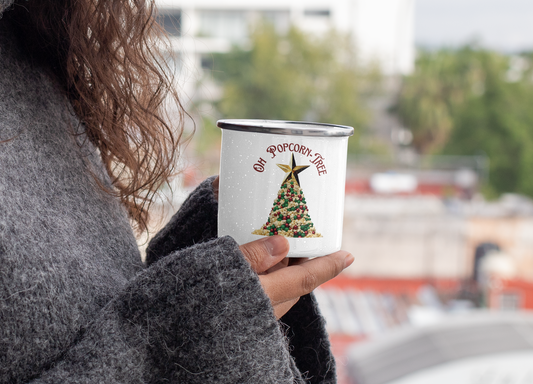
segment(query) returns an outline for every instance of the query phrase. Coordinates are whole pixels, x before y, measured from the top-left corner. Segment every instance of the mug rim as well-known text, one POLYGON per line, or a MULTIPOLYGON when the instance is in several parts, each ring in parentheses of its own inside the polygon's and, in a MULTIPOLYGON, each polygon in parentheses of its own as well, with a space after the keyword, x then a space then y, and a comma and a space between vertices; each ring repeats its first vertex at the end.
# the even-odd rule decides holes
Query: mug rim
POLYGON ((314 122, 298 121, 276 120, 249 119, 224 119, 216 121, 219 128, 237 131, 251 132, 282 135, 311 136, 337 137, 350 136, 354 135, 354 128, 350 126, 314 122))

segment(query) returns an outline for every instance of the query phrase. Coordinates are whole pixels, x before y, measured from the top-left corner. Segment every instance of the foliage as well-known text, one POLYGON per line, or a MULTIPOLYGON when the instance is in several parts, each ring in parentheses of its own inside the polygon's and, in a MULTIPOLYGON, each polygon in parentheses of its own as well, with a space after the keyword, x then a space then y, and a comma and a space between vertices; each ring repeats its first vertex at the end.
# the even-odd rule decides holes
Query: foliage
POLYGON ((436 152, 442 149, 448 141, 454 125, 453 116, 456 107, 462 104, 471 93, 476 93, 483 87, 484 75, 477 60, 472 60, 473 51, 469 46, 456 51, 444 49, 435 52, 427 51, 420 51, 417 59, 415 73, 404 79, 398 103, 395 109, 404 123, 413 132, 413 145, 420 153, 429 153, 436 152))
POLYGON ((417 61, 415 73, 405 79, 397 105, 395 109, 406 126, 412 130, 415 148, 422 153, 438 153, 460 155, 486 154, 490 159, 489 190, 494 193, 515 192, 533 196, 533 181, 530 176, 533 165, 533 93, 533 63, 531 54, 509 56, 472 46, 467 46, 455 50, 421 51, 417 61))
POLYGON ((234 47, 230 53, 214 55, 213 76, 222 86, 222 97, 214 103, 220 118, 241 118, 315 121, 354 126, 356 136, 350 140, 350 148, 355 147, 368 118, 362 95, 375 89, 380 77, 375 69, 364 73, 357 65, 357 59, 353 43, 346 37, 333 32, 322 38, 317 38, 307 35, 295 28, 290 28, 285 35, 278 34, 270 24, 261 24, 252 32, 249 50, 244 47, 234 47))

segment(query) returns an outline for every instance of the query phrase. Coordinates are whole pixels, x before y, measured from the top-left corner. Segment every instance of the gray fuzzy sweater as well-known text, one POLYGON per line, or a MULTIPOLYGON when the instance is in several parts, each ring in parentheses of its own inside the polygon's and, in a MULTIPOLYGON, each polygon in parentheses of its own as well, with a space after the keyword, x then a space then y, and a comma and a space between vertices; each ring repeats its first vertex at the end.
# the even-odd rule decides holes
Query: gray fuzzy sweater
POLYGON ((8 21, 11 0, 0 0, 0 63, 0 383, 305 383, 335 383, 335 369, 323 323, 312 295, 305 296, 278 322, 257 278, 231 237, 216 238, 216 204, 209 179, 190 196, 181 209, 148 246, 146 265, 142 263, 125 211, 118 201, 98 188, 91 173, 108 183, 98 152, 83 135, 83 128, 55 80, 37 63, 29 59, 8 21))

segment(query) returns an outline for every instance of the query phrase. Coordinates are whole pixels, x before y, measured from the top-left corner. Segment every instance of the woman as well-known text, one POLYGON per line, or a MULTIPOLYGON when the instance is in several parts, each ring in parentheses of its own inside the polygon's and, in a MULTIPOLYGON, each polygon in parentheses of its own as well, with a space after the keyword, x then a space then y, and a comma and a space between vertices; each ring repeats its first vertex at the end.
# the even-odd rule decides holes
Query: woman
POLYGON ((195 190, 165 228, 149 244, 146 264, 142 263, 129 219, 144 231, 149 205, 155 191, 171 177, 179 140, 162 113, 162 102, 172 97, 178 104, 153 43, 160 38, 153 16, 153 4, 147 0, 0 0, 0 193, 0 383, 278 383, 335 383, 335 371, 323 325, 310 292, 319 284, 335 276, 354 259, 344 251, 289 267, 284 259, 288 251, 287 241, 281 237, 267 238, 239 247, 231 237, 216 238, 217 179, 208 179, 195 190))

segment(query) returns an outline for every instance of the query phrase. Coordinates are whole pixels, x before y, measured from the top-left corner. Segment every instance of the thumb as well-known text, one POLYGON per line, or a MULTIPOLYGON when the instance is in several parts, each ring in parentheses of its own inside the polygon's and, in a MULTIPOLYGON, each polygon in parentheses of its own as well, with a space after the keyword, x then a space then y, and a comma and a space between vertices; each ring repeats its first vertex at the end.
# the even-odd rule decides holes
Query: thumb
POLYGON ((257 273, 262 273, 278 263, 287 256, 289 249, 289 242, 282 236, 270 236, 240 246, 240 250, 251 265, 252 269, 257 273))

